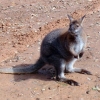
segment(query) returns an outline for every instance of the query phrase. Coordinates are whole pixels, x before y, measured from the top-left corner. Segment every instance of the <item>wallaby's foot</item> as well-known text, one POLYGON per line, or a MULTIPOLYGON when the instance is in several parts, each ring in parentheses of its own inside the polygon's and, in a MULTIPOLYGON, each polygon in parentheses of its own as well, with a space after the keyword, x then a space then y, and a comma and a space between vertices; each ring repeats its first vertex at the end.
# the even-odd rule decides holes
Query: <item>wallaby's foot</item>
POLYGON ((70 80, 66 80, 65 82, 73 86, 79 86, 79 83, 73 80, 69 79, 70 80))
POLYGON ((83 70, 82 68, 80 73, 89 75, 93 75, 92 74, 91 72, 84 69, 83 70))
POLYGON ((91 72, 84 69, 78 68, 73 68, 73 72, 84 74, 91 75, 93 74, 91 72))
POLYGON ((74 72, 83 74, 92 75, 92 73, 91 72, 84 69, 78 68, 71 68, 73 69, 65 70, 65 73, 69 73, 67 72, 73 73, 74 72))
POLYGON ((58 81, 64 82, 72 86, 79 86, 79 83, 73 80, 64 78, 59 78, 61 79, 57 78, 58 81))

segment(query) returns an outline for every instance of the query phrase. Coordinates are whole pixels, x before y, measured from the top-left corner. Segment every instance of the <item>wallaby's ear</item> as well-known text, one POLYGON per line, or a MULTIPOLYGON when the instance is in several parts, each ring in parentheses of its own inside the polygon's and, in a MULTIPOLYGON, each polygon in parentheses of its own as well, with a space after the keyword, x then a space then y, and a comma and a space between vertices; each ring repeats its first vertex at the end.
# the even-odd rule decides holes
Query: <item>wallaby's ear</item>
POLYGON ((72 16, 68 15, 67 15, 71 23, 73 20, 74 20, 72 16))
POLYGON ((79 21, 81 24, 83 20, 86 16, 85 14, 83 17, 79 19, 79 21))

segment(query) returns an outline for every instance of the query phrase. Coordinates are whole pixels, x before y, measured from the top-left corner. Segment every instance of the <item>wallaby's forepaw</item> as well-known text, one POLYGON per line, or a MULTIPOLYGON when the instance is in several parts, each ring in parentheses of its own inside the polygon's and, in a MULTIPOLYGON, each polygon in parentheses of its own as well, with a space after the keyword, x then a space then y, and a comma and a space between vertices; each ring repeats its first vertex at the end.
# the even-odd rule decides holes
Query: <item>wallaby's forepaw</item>
POLYGON ((92 75, 92 73, 91 72, 84 69, 82 69, 81 72, 83 74, 92 75))
POLYGON ((66 82, 70 85, 75 86, 79 86, 79 83, 73 80, 66 80, 66 82))
POLYGON ((60 78, 58 81, 64 82, 72 86, 79 86, 79 83, 73 80, 64 78, 60 78))

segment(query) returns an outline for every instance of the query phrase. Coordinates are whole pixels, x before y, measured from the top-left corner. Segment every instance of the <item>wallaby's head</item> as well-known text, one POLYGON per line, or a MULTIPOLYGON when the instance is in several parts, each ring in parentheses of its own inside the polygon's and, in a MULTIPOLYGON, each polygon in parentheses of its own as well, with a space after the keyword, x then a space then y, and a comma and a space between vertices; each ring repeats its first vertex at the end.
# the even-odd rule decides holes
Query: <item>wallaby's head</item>
POLYGON ((73 19, 73 16, 72 18, 69 14, 68 17, 70 21, 69 27, 69 31, 70 31, 72 35, 76 35, 80 34, 80 33, 82 29, 82 22, 85 16, 85 15, 79 19, 77 20, 73 19))

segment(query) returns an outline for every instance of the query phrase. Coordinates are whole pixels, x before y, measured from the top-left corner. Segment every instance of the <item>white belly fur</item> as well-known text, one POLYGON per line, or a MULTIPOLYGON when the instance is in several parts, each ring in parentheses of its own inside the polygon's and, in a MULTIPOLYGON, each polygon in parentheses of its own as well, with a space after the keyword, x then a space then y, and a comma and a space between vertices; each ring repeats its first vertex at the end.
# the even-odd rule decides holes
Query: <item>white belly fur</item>
POLYGON ((83 48, 84 44, 83 41, 80 41, 79 43, 75 45, 74 49, 77 54, 81 52, 83 48))

